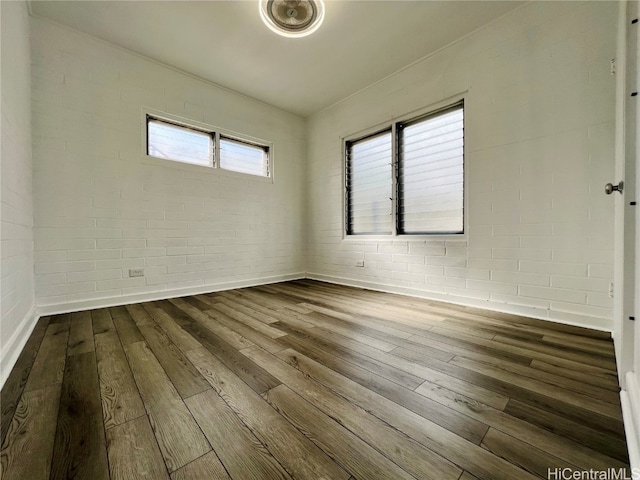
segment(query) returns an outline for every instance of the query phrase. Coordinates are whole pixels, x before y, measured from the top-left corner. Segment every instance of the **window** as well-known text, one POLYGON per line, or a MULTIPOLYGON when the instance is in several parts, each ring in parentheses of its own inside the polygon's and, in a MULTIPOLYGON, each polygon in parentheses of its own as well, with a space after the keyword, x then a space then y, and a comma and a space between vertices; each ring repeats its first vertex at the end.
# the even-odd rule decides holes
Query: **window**
POLYGON ((464 234, 464 108, 461 102, 421 117, 394 123, 387 129, 368 136, 345 142, 346 198, 346 235, 413 235, 464 234))
POLYGON ((207 166, 213 166, 213 134, 173 124, 155 119, 148 118, 148 140, 147 151, 148 155, 160 158, 207 166))
POLYGON ((463 205, 464 193, 463 189, 464 139, 463 110, 461 105, 419 120, 398 124, 398 234, 463 233, 463 205))
POLYGON ((227 170, 261 176, 269 177, 269 150, 267 146, 256 145, 243 141, 221 136, 220 143, 220 167, 227 170))
POLYGON ((147 155, 158 158, 247 174, 265 177, 271 177, 270 152, 270 146, 257 143, 243 139, 229 136, 203 128, 146 115, 146 149, 147 155))
POLYGON ((352 235, 363 234, 392 234, 392 172, 390 159, 392 155, 392 138, 391 129, 351 142, 347 142, 347 173, 346 177, 348 214, 347 233, 352 235))

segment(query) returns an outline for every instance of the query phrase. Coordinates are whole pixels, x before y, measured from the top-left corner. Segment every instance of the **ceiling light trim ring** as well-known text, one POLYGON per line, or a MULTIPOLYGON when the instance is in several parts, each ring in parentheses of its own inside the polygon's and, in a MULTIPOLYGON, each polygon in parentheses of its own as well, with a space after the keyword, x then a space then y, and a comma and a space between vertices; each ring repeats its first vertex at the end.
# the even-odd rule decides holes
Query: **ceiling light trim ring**
POLYGON ((324 19, 324 5, 323 0, 259 0, 259 10, 261 19, 269 29, 278 34, 287 37, 302 37, 307 36, 316 31, 320 26, 324 19))

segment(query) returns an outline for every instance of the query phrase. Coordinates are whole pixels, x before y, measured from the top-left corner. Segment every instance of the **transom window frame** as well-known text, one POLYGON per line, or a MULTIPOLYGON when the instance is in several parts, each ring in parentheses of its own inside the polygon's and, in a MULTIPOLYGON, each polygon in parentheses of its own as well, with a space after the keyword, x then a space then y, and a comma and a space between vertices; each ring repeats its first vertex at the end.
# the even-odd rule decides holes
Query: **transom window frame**
POLYGON ((343 217, 342 221, 343 241, 351 242, 372 241, 391 241, 395 240, 410 241, 458 240, 463 241, 468 239, 469 226, 468 189, 468 144, 465 132, 463 148, 463 231, 459 233, 401 233, 398 228, 399 222, 399 132, 400 126, 410 124, 421 121, 459 107, 463 108, 464 114, 463 127, 466 133, 468 102, 467 91, 428 106, 417 109, 373 126, 348 135, 341 136, 343 184, 342 207, 343 217), (392 186, 391 190, 392 194, 391 200, 392 230, 390 234, 353 234, 349 232, 348 149, 349 144, 370 138, 390 130, 392 138, 391 175, 392 186))
POLYGON ((273 142, 254 137, 186 118, 148 108, 143 108, 141 124, 143 154, 147 163, 181 169, 212 173, 220 175, 249 179, 253 181, 274 182, 274 146, 273 142), (148 124, 149 120, 155 120, 178 127, 192 130, 211 136, 213 157, 208 165, 202 165, 177 159, 172 159, 154 156, 149 154, 149 139, 148 124), (220 161, 220 142, 226 140, 264 150, 267 162, 267 176, 241 172, 223 168, 220 161))

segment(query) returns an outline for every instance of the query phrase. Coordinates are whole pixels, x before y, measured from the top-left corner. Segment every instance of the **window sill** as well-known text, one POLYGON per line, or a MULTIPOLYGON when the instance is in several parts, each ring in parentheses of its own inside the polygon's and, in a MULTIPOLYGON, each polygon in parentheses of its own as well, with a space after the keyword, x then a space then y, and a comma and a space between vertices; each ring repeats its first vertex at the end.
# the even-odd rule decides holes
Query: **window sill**
POLYGON ((343 242, 347 243, 370 242, 415 242, 456 241, 464 241, 468 240, 468 235, 466 232, 461 234, 443 234, 421 235, 343 235, 343 242))

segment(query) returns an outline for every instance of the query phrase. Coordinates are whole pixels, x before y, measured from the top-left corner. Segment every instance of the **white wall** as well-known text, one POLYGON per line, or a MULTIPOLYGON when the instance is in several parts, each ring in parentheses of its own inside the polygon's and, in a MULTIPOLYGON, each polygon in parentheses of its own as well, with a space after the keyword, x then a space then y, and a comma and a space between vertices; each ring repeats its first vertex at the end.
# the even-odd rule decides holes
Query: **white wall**
POLYGON ((305 120, 246 97, 215 86, 52 23, 32 18, 35 239, 35 277, 37 302, 43 312, 76 309, 272 281, 304 275, 304 242, 303 197, 305 166, 305 120), (143 154, 142 113, 143 106, 273 142, 275 180, 271 182, 247 175, 231 174, 172 162, 147 160, 143 154), (128 278, 129 268, 145 268, 145 277, 128 278))
POLYGON ((532 2, 452 45, 308 119, 308 178, 308 274, 316 278, 401 292, 606 329, 612 328, 612 301, 609 296, 613 259, 613 201, 603 194, 603 185, 613 179, 615 79, 610 73, 610 61, 616 54, 617 2, 532 2), (468 235, 464 241, 413 241, 400 238, 393 241, 343 240, 343 160, 341 154, 341 138, 461 93, 465 92, 468 235), (365 268, 355 267, 357 260, 365 260, 365 268))
POLYGON ((25 2, 0 2, 1 32, 1 165, 0 173, 1 181, 0 247, 1 251, 1 288, 0 349, 2 353, 0 363, 0 385, 3 384, 34 325, 33 230, 30 81, 30 50, 28 10, 25 2))

